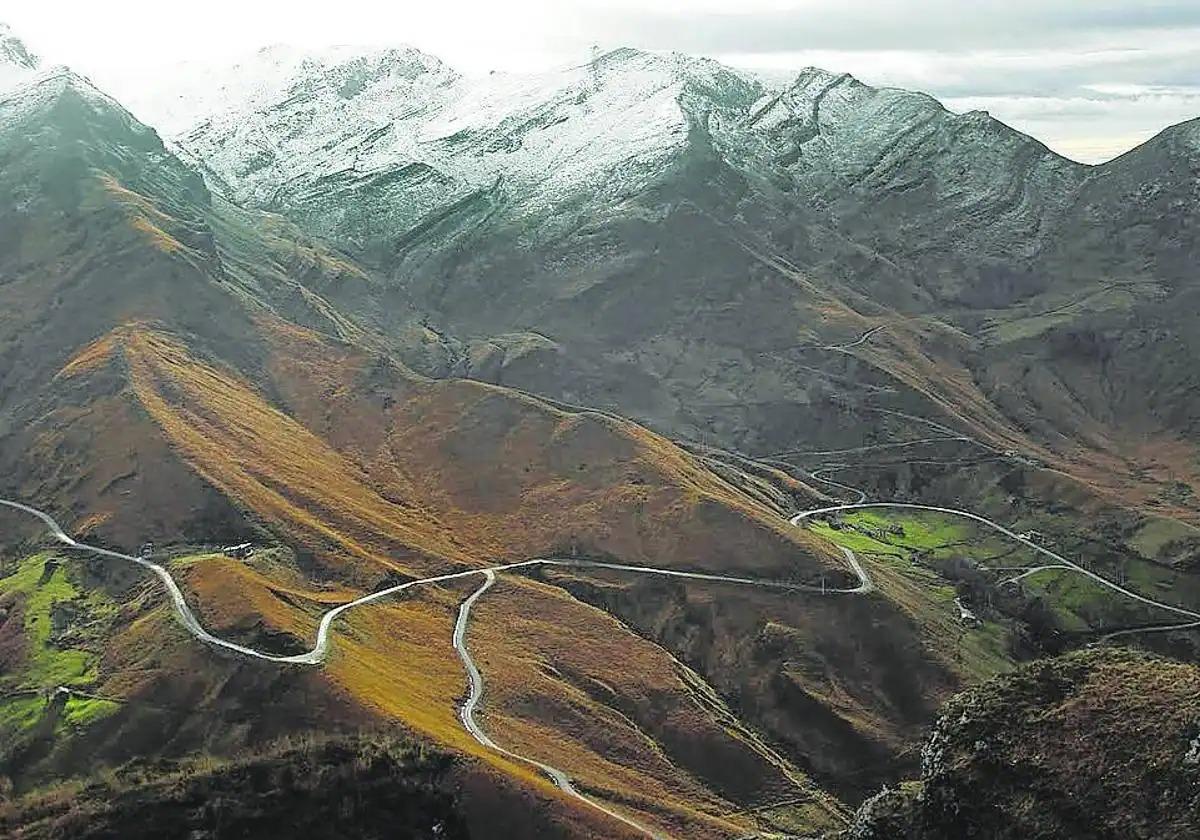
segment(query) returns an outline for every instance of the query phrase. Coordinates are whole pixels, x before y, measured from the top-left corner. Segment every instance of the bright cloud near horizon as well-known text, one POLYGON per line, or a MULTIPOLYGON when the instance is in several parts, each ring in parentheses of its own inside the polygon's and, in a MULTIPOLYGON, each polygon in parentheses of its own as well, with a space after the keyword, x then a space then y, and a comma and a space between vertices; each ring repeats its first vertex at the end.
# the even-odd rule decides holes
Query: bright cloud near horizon
POLYGON ((50 62, 69 64, 118 96, 139 86, 162 84, 164 67, 180 61, 216 62, 232 60, 265 45, 283 43, 314 49, 343 44, 370 46, 409 44, 435 55, 465 73, 538 70, 586 59, 593 45, 679 51, 709 56, 734 66, 785 77, 810 64, 853 74, 865 82, 927 91, 955 110, 983 109, 1074 159, 1094 163, 1118 155, 1174 123, 1200 116, 1200 0, 793 0, 641 0, 444 0, 428 3, 341 0, 337 3, 215 0, 186 7, 141 0, 81 4, 75 0, 4 0, 0 16, 29 47, 50 62))

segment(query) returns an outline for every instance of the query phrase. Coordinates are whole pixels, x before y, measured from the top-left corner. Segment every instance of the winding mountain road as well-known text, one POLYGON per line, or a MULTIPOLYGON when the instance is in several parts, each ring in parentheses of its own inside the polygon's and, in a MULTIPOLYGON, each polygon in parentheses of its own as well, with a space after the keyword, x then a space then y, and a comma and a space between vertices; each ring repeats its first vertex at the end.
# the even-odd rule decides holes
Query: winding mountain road
POLYGON ((975 442, 971 438, 960 435, 947 435, 938 437, 931 437, 902 441, 869 445, 837 450, 815 451, 786 450, 772 454, 768 457, 773 459, 788 458, 861 454, 876 451, 900 449, 928 444, 948 442, 975 442))
POLYGON ((834 471, 837 467, 826 467, 813 470, 809 472, 809 476, 813 479, 828 486, 855 493, 858 497, 856 502, 861 503, 866 502, 868 495, 865 491, 857 487, 836 481, 825 477, 826 473, 834 471))
MULTIPOLYGON (((286 656, 263 652, 213 635, 204 628, 189 607, 182 591, 166 568, 150 560, 76 541, 49 514, 19 502, 0 499, 0 505, 38 518, 54 538, 69 549, 136 564, 152 572, 165 587, 176 615, 189 633, 206 644, 255 659, 284 664, 319 665, 328 657, 332 624, 341 615, 354 608, 379 601, 413 587, 446 583, 480 575, 484 582, 461 603, 451 641, 468 675, 468 694, 458 713, 464 729, 483 747, 544 772, 562 792, 650 837, 658 837, 652 830, 576 790, 565 771, 498 745, 480 726, 475 716, 484 694, 485 682, 467 647, 467 632, 471 609, 495 583, 497 574, 540 566, 591 569, 812 593, 829 596, 868 594, 875 585, 851 549, 839 547, 858 582, 855 586, 838 588, 780 581, 565 558, 539 558, 422 578, 380 590, 328 610, 321 616, 314 648, 304 653, 286 656)), ((862 501, 799 512, 788 520, 795 527, 814 517, 848 511, 870 509, 919 510, 960 517, 979 523, 1055 561, 1055 567, 1074 570, 1129 598, 1186 617, 1190 622, 1177 625, 1180 629, 1200 626, 1200 613, 1140 595, 1097 574, 983 516, 957 509, 911 503, 862 501)), ((1028 573, 1052 567, 1042 566, 1028 573)))
POLYGON ((321 616, 314 647, 303 654, 279 655, 262 652, 215 636, 204 629, 186 601, 182 591, 167 569, 149 560, 77 541, 69 536, 49 514, 21 503, 0 498, 0 505, 34 516, 45 524, 53 537, 70 549, 136 564, 153 572, 166 588, 176 615, 187 630, 197 639, 215 647, 262 660, 287 664, 318 665, 324 662, 329 652, 331 626, 336 619, 351 609, 378 601, 417 586, 446 583, 480 575, 485 577, 485 585, 475 594, 476 598, 490 586, 486 580, 498 573, 543 566, 602 569, 629 573, 832 595, 870 592, 874 585, 851 551, 842 549, 860 582, 853 587, 833 588, 775 580, 749 578, 655 567, 646 567, 580 559, 554 558, 539 558, 421 578, 376 591, 330 609, 321 616))
POLYGON ((452 639, 453 644, 468 674, 469 684, 468 697, 459 710, 460 720, 466 730, 484 747, 514 760, 534 767, 546 774, 563 793, 651 837, 658 838, 658 834, 621 813, 611 810, 599 802, 584 795, 577 790, 565 772, 548 764, 512 751, 497 744, 482 728, 475 719, 475 711, 482 700, 485 684, 481 673, 470 654, 466 642, 467 626, 471 609, 481 596, 496 583, 496 573, 492 570, 485 570, 485 582, 461 604, 452 639))
POLYGON ((846 511, 869 509, 893 509, 926 511, 961 517, 983 525, 1054 561, 1056 565, 1073 570, 1112 590, 1141 603, 1162 609, 1200 622, 1200 612, 1191 610, 1144 596, 1110 580, 1027 538, 985 517, 966 511, 952 508, 911 503, 889 502, 863 502, 832 506, 799 513, 791 520, 793 524, 821 515, 846 511))
POLYGON ((660 836, 628 817, 579 792, 565 772, 545 763, 502 747, 489 737, 476 720, 475 713, 482 699, 485 685, 482 674, 471 657, 465 640, 471 607, 494 585, 498 573, 539 566, 597 569, 662 577, 768 588, 825 595, 868 594, 874 587, 869 575, 849 548, 840 549, 859 582, 853 587, 836 588, 797 583, 578 559, 540 558, 418 579, 377 591, 328 610, 321 618, 314 647, 303 654, 280 655, 263 652, 216 636, 205 630, 187 603, 182 591, 167 569, 147 559, 80 542, 69 536, 54 518, 42 511, 19 502, 0 499, 0 505, 36 517, 46 526, 52 536, 69 549, 136 564, 154 573, 166 588, 176 615, 189 633, 206 644, 255 659, 284 664, 319 665, 328 657, 332 623, 350 609, 384 599, 416 586, 445 583, 481 575, 485 581, 461 604, 452 637, 452 643, 468 674, 468 696, 459 711, 460 721, 471 736, 487 749, 536 768, 543 772, 567 795, 651 837, 660 836))

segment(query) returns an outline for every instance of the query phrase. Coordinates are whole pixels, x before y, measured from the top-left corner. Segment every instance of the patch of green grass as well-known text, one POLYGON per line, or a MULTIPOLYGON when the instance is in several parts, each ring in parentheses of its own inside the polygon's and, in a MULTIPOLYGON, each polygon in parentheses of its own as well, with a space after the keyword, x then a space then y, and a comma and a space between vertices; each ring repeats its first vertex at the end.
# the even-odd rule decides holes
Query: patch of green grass
POLYGON ((914 555, 920 546, 929 544, 934 538, 930 534, 945 534, 932 528, 917 531, 913 545, 906 544, 907 534, 903 537, 887 532, 893 521, 872 512, 864 516, 845 517, 845 528, 836 529, 823 522, 814 523, 811 530, 839 545, 848 548, 858 554, 875 558, 924 588, 928 596, 938 603, 952 602, 955 596, 955 589, 935 571, 915 560, 914 555))
POLYGON ((973 528, 936 514, 892 516, 888 511, 855 511, 843 518, 844 528, 836 529, 824 522, 813 522, 811 530, 837 544, 855 551, 874 574, 877 584, 895 598, 920 622, 933 649, 940 651, 957 672, 970 681, 983 679, 1012 669, 1008 627, 999 621, 986 621, 979 627, 963 628, 955 600, 957 592, 955 585, 943 576, 929 560, 977 552, 982 556, 993 556, 1004 549, 990 540, 980 540, 973 528), (903 528, 902 534, 894 529, 895 524, 903 528))
POLYGON ((0 733, 6 732, 25 731, 36 725, 42 716, 46 705, 45 698, 32 696, 28 697, 12 697, 0 700, 0 733))
POLYGON ((971 527, 950 517, 934 514, 890 513, 874 510, 852 512, 844 517, 847 523, 862 529, 880 531, 886 543, 918 550, 933 550, 947 546, 965 543, 976 538, 971 527), (890 529, 901 527, 904 533, 889 533, 890 529))
MULTIPOLYGON (((1125 582, 1129 588, 1164 602, 1195 609, 1200 606, 1200 580, 1195 575, 1175 570, 1150 561, 1133 560, 1125 563, 1122 568, 1125 582)), ((1115 571, 1108 571, 1108 577, 1116 577, 1115 571)))
POLYGON ((1162 610, 1143 605, 1115 592, 1078 573, 1060 569, 1049 569, 1023 579, 1027 588, 1044 593, 1047 602, 1061 622, 1064 629, 1076 631, 1127 626, 1170 619, 1170 614, 1162 610))
POLYGON ((1010 649, 1010 630, 1002 624, 994 621, 985 621, 981 627, 966 635, 965 640, 970 666, 970 672, 978 677, 991 676, 1010 670, 1014 665, 1010 649))
MULTIPOLYGON (((53 616, 56 605, 70 602, 80 620, 76 624, 104 626, 104 619, 115 613, 116 607, 101 591, 82 592, 72 581, 69 568, 64 564, 47 564, 55 558, 52 553, 39 553, 23 560, 12 575, 0 578, 0 597, 17 597, 21 600, 26 659, 17 671, 0 678, 0 690, 49 689, 59 686, 81 687, 92 684, 98 677, 97 665, 100 637, 93 639, 76 631, 69 646, 54 639, 53 616)), ((0 728, 8 731, 25 729, 40 720, 46 702, 40 698, 13 698, 5 702, 0 710, 0 728)), ((72 697, 65 710, 65 721, 77 725, 84 725, 112 711, 117 704, 72 697)))
POLYGON ((118 710, 119 704, 106 700, 78 697, 73 696, 68 701, 62 713, 61 721, 68 725, 76 727, 84 727, 96 720, 103 718, 118 710))
POLYGON ((24 628, 28 650, 28 657, 20 677, 21 683, 28 687, 39 687, 86 684, 95 679, 94 654, 78 649, 61 649, 51 644, 53 607, 59 603, 75 600, 80 595, 69 579, 65 568, 60 565, 46 578, 47 563, 53 555, 43 553, 28 558, 21 563, 16 573, 0 581, 0 595, 16 593, 24 597, 24 628))
POLYGON ((966 559, 983 568, 993 565, 1018 567, 1036 565, 1039 561, 1031 550, 1008 539, 955 517, 932 512, 921 512, 881 510, 864 510, 847 513, 842 520, 847 528, 834 537, 829 534, 834 530, 824 526, 821 532, 838 543, 857 551, 874 554, 916 558, 918 553, 928 560, 966 559))
POLYGON ((876 555, 888 555, 907 559, 909 552, 886 543, 876 538, 855 530, 845 529, 838 530, 823 522, 817 522, 810 527, 812 531, 841 546, 848 548, 857 553, 876 555))
POLYGON ((1162 518, 1148 519, 1128 541, 1129 547, 1148 560, 1155 560, 1173 541, 1190 539, 1196 537, 1196 532, 1185 525, 1174 520, 1162 518))
POLYGON ((811 529, 838 544, 859 553, 884 558, 890 557, 906 561, 900 568, 927 577, 940 578, 916 562, 918 553, 932 559, 971 558, 983 564, 995 557, 1010 555, 1012 546, 951 517, 934 513, 902 514, 873 510, 851 512, 842 518, 844 527, 838 530, 823 522, 814 523, 811 529))

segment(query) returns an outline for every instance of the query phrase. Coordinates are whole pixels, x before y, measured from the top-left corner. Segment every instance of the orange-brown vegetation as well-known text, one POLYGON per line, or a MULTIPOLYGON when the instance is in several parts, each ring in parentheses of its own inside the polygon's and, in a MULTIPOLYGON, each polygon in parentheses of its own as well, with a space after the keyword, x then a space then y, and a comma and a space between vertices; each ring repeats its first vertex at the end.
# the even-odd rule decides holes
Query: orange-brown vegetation
POLYGON ((445 529, 423 510, 393 505, 367 486, 358 470, 317 436, 261 398, 248 385, 231 374, 192 360, 182 346, 158 334, 143 332, 132 335, 125 346, 135 392, 165 434, 196 469, 227 494, 313 550, 337 559, 368 561, 401 572, 429 557, 462 560, 466 555, 454 546, 445 529))
MULTIPOLYGON (((266 377, 254 383, 215 358, 199 359, 183 340, 143 323, 129 324, 75 355, 63 376, 84 394, 104 379, 117 388, 111 404, 125 413, 140 444, 170 447, 163 460, 192 470, 196 487, 150 504, 168 530, 172 515, 184 520, 205 491, 230 498, 240 515, 261 523, 318 562, 335 585, 306 583, 296 569, 258 567, 214 555, 192 559, 180 570, 197 613, 213 632, 282 652, 311 646, 320 612, 378 582, 385 573, 417 574, 572 550, 628 562, 811 579, 843 572, 841 562, 819 538, 792 530, 768 508, 740 494, 669 442, 631 423, 559 410, 519 394, 479 383, 426 381, 385 360, 334 344, 264 315, 259 323, 267 340, 266 377)), ((839 808, 798 770, 703 705, 671 655, 555 587, 527 582, 503 584, 495 613, 484 599, 471 636, 488 678, 486 721, 514 746, 561 765, 601 797, 678 836, 717 836, 756 824, 742 809, 807 792, 802 821, 814 826, 835 824, 839 808)), ((327 683, 331 698, 345 697, 356 715, 399 721, 416 732, 483 761, 487 773, 516 779, 601 836, 612 836, 613 822, 561 797, 535 769, 484 750, 462 728, 455 709, 465 690, 465 675, 449 643, 456 608, 470 581, 454 589, 424 589, 347 614, 336 624, 330 662, 302 679, 327 683)), ((91 508, 109 510, 104 532, 118 538, 135 530, 120 499, 100 496, 91 508)), ((139 695, 161 682, 118 676, 126 667, 110 661, 106 686, 139 695)), ((168 673, 175 674, 174 648, 190 642, 176 638, 137 651, 139 660, 158 649, 168 673)), ((150 632, 145 618, 129 625, 129 639, 150 632)), ((212 678, 208 667, 197 669, 193 686, 212 678)), ((186 659, 222 657, 195 650, 186 659)))
MULTIPOLYGON (((455 709, 465 690, 465 673, 450 644, 456 606, 468 590, 465 583, 455 588, 421 588, 368 608, 347 613, 336 625, 336 638, 329 660, 320 673, 337 692, 353 699, 354 705, 382 719, 399 721, 410 730, 450 748, 482 760, 484 764, 472 772, 491 777, 491 786, 498 784, 498 774, 519 780, 538 799, 559 799, 559 805, 579 826, 598 825, 594 837, 611 836, 620 826, 571 799, 562 799, 547 779, 530 766, 502 757, 482 747, 462 728, 455 709)), ((269 581, 248 570, 233 571, 221 558, 201 558, 190 566, 187 580, 200 613, 214 632, 264 645, 278 642, 282 633, 311 640, 316 623, 313 608, 294 597, 281 597, 269 581)), ((664 806, 666 811, 687 806, 677 802, 664 806)))
POLYGON ((477 605, 469 642, 489 682, 483 724, 499 743, 569 770, 582 789, 598 792, 605 800, 636 811, 639 819, 681 837, 726 836, 759 828, 743 809, 784 800, 801 800, 806 824, 815 829, 840 825, 841 807, 796 769, 712 714, 686 679, 687 670, 663 649, 638 636, 612 618, 573 599, 559 589, 520 579, 505 579, 477 605))
POLYGON ((886 570, 867 561, 881 590, 865 596, 832 597, 722 585, 640 579, 604 572, 586 575, 555 571, 547 574, 576 597, 621 618, 640 635, 652 639, 707 677, 722 696, 738 699, 735 711, 791 756, 804 756, 805 767, 827 788, 850 797, 873 790, 906 755, 914 756, 930 715, 969 675, 953 658, 954 648, 922 630, 930 616, 953 632, 956 618, 932 591, 891 579, 886 570))
POLYGON ((110 333, 99 338, 87 345, 74 356, 70 360, 59 372, 57 376, 70 377, 94 370, 99 367, 105 365, 111 360, 117 344, 117 337, 110 333))
POLYGON ((826 543, 793 530, 774 512, 738 493, 673 444, 637 425, 598 415, 565 412, 505 389, 465 380, 426 381, 364 354, 330 347, 310 334, 273 330, 272 379, 288 409, 337 449, 358 462, 371 485, 392 498, 427 507, 460 539, 468 539, 478 559, 512 560, 554 552, 602 553, 642 564, 759 572, 813 579, 822 569, 843 568, 826 543))
MULTIPOLYGON (((623 562, 806 580, 848 578, 841 558, 817 535, 789 527, 768 505, 744 495, 670 442, 628 421, 557 409, 527 396, 476 382, 423 380, 389 359, 330 341, 267 314, 259 314, 254 357, 223 358, 222 350, 140 320, 112 331, 69 357, 60 380, 68 396, 41 446, 62 452, 77 423, 79 460, 96 466, 65 490, 107 538, 132 546, 150 532, 169 539, 184 522, 201 531, 213 518, 196 513, 226 499, 217 521, 263 526, 316 564, 307 569, 203 556, 179 568, 197 613, 212 632, 283 653, 309 648, 321 612, 391 578, 563 553, 609 557, 623 562), (136 466, 146 452, 162 462, 150 476, 136 466)), ((598 577, 552 574, 554 586, 508 577, 478 605, 470 638, 488 682, 482 720, 500 742, 561 767, 598 797, 675 836, 705 837, 764 828, 746 809, 787 799, 794 823, 817 829, 838 824, 841 806, 768 742, 834 776, 909 747, 934 705, 957 683, 953 668, 888 599, 806 599, 712 586, 662 587, 621 579, 608 600, 588 590, 598 577), (719 696, 753 698, 734 713, 719 696), (605 611, 618 613, 643 635, 628 631, 605 611)), ((449 644, 456 606, 474 582, 422 590, 346 614, 335 626, 331 657, 323 669, 290 676, 269 666, 256 681, 297 683, 338 721, 389 720, 481 762, 476 771, 493 786, 508 778, 569 821, 611 837, 612 821, 560 796, 535 769, 482 749, 456 719, 466 677, 449 644)), ((161 612, 133 621, 105 671, 105 689, 139 697, 162 688, 185 660, 194 671, 183 684, 203 694, 229 665, 212 651, 195 651, 177 631, 137 650, 135 661, 155 664, 130 670, 128 640, 143 639, 166 618, 161 612)))

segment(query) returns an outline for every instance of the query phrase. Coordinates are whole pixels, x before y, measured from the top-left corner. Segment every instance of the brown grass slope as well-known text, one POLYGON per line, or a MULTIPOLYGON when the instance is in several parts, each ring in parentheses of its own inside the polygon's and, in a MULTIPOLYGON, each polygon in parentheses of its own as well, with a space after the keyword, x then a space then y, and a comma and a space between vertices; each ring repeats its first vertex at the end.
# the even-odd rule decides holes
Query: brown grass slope
MULTIPOLYGON (((827 562, 777 524, 773 514, 743 500, 665 441, 632 426, 565 414, 523 397, 474 383, 427 383, 389 365, 398 420, 391 421, 415 437, 428 429, 427 444, 389 450, 394 475, 424 475, 425 483, 368 482, 352 461, 257 396, 245 382, 189 358, 184 348, 162 335, 131 328, 113 339, 114 364, 126 365, 142 404, 186 461, 239 504, 324 562, 326 573, 348 581, 375 579, 400 556, 406 566, 429 574, 453 562, 479 564, 550 553, 568 544, 628 561, 713 569, 739 568, 772 577, 810 577, 827 562), (521 493, 463 480, 439 442, 462 448, 468 442, 486 474, 510 464, 521 493), (524 460, 502 455, 512 445, 523 447, 524 460), (632 471, 628 494, 616 481, 632 471)), ((331 678, 363 703, 460 749, 481 753, 455 720, 454 704, 462 689, 462 672, 446 646, 457 593, 434 607, 373 607, 353 616, 330 665, 331 678), (380 657, 398 657, 404 667, 390 669, 380 657)), ((737 811, 739 801, 778 797, 792 785, 770 762, 701 715, 685 718, 689 738, 708 739, 748 761, 735 802, 709 792, 690 776, 715 772, 710 761, 697 751, 656 762, 644 756, 625 770, 598 757, 613 746, 614 732, 601 726, 582 744, 554 749, 556 738, 571 740, 571 727, 554 727, 553 705, 532 715, 541 737, 517 739, 536 755, 548 752, 598 787, 635 804, 688 837, 706 835, 713 814, 737 811)), ((297 610, 266 580, 212 570, 232 564, 214 559, 193 567, 188 575, 204 618, 221 631, 250 632, 252 640, 311 639, 317 610, 297 610)), ((634 684, 674 673, 672 662, 653 646, 622 632, 592 663, 603 681, 634 678, 634 684), (630 645, 647 650, 642 666, 630 671, 630 645)), ((535 601, 536 623, 507 644, 559 639, 566 626, 573 645, 588 631, 600 639, 614 633, 602 614, 577 604, 561 619, 548 607, 558 598, 551 589, 535 601)), ((346 396, 323 403, 339 416, 342 433, 364 418, 379 420, 354 385, 331 390, 346 396)), ((648 720, 694 703, 683 681, 673 675, 639 713, 648 720)), ((623 691, 611 691, 582 705, 587 720, 605 720, 627 700, 623 691)), ((513 659, 492 673, 496 690, 533 683, 513 659)), ((657 753, 655 730, 648 734, 633 722, 631 752, 657 753)), ((813 789, 814 819, 827 820, 838 810, 813 789)), ((546 696, 578 690, 561 677, 547 684, 546 696)), ((337 350, 307 336, 319 358, 336 359, 337 350)), ((363 356, 347 366, 352 373, 380 369, 363 356)), ((503 761, 509 770, 531 780, 529 769, 503 761)), ((296 376, 295 386, 314 387, 320 379, 296 376)), ((299 332, 282 329, 294 352, 299 332)), ((331 361, 321 371, 339 371, 331 361)))

